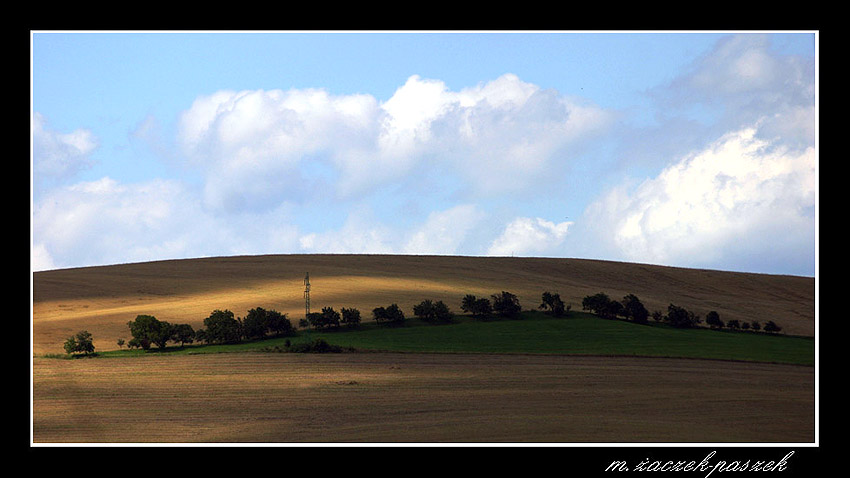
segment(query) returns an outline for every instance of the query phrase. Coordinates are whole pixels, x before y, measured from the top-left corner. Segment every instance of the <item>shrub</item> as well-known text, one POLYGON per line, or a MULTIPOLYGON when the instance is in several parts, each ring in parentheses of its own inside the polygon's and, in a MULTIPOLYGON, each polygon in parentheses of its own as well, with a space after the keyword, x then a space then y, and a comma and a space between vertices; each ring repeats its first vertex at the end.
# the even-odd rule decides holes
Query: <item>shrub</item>
POLYGON ((343 348, 335 345, 329 344, 325 339, 320 337, 315 339, 310 342, 304 343, 294 344, 287 348, 289 351, 297 353, 339 353, 343 352, 343 348))
POLYGON ((779 326, 771 320, 766 323, 764 327, 764 331, 767 332, 773 333, 774 332, 778 332, 782 330, 782 327, 779 326))

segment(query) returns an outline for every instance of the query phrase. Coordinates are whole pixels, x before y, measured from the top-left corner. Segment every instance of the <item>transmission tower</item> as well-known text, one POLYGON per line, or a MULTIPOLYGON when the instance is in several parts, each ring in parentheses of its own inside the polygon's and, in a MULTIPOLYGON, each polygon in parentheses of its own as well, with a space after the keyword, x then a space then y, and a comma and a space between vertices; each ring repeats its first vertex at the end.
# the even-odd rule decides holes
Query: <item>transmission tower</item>
POLYGON ((305 289, 304 293, 305 303, 305 318, 309 317, 310 311, 310 292, 309 271, 305 277, 304 281, 305 289))

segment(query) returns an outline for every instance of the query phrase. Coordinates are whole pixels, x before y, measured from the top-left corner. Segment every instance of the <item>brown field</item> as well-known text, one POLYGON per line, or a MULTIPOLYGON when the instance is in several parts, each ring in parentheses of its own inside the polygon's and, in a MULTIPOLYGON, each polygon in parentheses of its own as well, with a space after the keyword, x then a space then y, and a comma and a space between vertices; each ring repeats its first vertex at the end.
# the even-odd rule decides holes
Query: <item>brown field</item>
POLYGON ((378 443, 467 442, 580 443, 814 442, 814 371, 812 367, 723 362, 707 368, 702 360, 675 359, 443 354, 299 354, 247 353, 182 356, 151 356, 129 359, 60 360, 34 359, 33 443, 72 442, 177 442, 278 443, 367 442, 378 443))
POLYGON ((117 338, 129 338, 127 323, 141 313, 153 315, 162 320, 199 326, 214 309, 228 309, 243 317, 249 308, 262 307, 288 313, 292 320, 304 317, 303 277, 309 271, 312 284, 311 298, 314 311, 324 306, 359 308, 367 321, 372 308, 396 302, 409 314, 413 305, 426 298, 445 301, 455 311, 466 293, 485 296, 504 290, 517 294, 524 308, 536 308, 543 291, 559 292, 563 300, 580 311, 582 297, 603 291, 616 300, 632 292, 651 310, 665 311, 670 302, 703 315, 710 310, 717 310, 723 319, 775 321, 789 334, 815 336, 815 283, 814 278, 740 273, 578 259, 500 258, 437 256, 343 255, 271 255, 165 261, 38 272, 33 274, 33 354, 62 353, 64 339, 83 329, 92 333, 97 351, 115 349, 117 338))

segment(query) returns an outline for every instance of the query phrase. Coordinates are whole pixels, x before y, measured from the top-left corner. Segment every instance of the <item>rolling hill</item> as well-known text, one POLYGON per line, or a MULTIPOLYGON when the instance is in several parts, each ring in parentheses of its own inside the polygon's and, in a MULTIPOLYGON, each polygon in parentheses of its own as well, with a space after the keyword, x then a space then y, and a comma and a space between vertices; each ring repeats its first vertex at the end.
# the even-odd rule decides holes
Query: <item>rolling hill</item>
POLYGON ((97 350, 115 349, 117 338, 129 338, 127 323, 141 313, 153 315, 162 320, 199 326, 214 309, 230 309, 239 317, 255 306, 285 312, 295 322, 304 316, 303 281, 306 272, 310 274, 312 311, 325 306, 359 308, 369 321, 371 308, 397 303, 410 315, 413 305, 427 298, 444 301, 457 313, 464 294, 486 296, 504 290, 517 294, 524 309, 536 309, 543 291, 557 292, 575 310, 580 310, 582 297, 603 291, 616 300, 629 293, 637 295, 649 310, 665 311, 670 302, 702 315, 715 309, 723 320, 776 321, 788 335, 815 336, 815 278, 680 268, 642 264, 580 259, 386 255, 264 255, 172 260, 35 272, 32 276, 33 354, 61 353, 64 339, 82 329, 92 332, 97 350))

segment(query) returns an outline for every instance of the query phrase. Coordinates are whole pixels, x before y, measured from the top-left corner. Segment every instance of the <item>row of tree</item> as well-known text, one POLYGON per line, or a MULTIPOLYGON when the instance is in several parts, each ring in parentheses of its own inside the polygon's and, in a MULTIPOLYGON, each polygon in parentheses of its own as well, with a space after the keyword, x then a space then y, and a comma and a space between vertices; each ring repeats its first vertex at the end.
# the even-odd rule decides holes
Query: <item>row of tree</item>
MULTIPOLYGON (((628 294, 620 301, 613 300, 607 295, 602 292, 585 297, 582 301, 582 308, 607 319, 614 319, 621 317, 634 322, 643 324, 647 323, 650 316, 657 322, 665 322, 674 327, 681 328, 697 327, 702 322, 701 317, 692 311, 680 306, 669 303, 666 316, 660 311, 654 311, 651 315, 635 294, 628 294)), ((721 320, 718 312, 713 310, 706 314, 705 322, 711 329, 721 329, 725 326, 730 329, 738 329, 759 331, 762 327, 758 321, 742 322, 736 319, 730 320, 726 324, 721 320)), ((763 328, 765 332, 779 332, 782 328, 772 321, 768 321, 763 328)))
MULTIPOLYGON (((135 320, 127 322, 132 338, 127 344, 128 348, 141 348, 147 350, 153 345, 164 349, 168 342, 178 343, 182 346, 187 343, 200 342, 210 343, 235 343, 246 339, 250 340, 264 338, 268 336, 286 336, 294 334, 294 329, 286 314, 258 307, 248 311, 244 318, 237 317, 229 310, 214 310, 204 321, 204 328, 194 330, 190 324, 172 324, 150 315, 138 315, 135 320)), ((119 346, 123 345, 123 339, 118 339, 119 346)))

